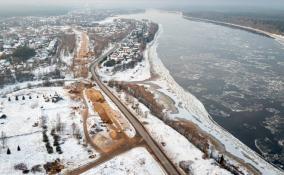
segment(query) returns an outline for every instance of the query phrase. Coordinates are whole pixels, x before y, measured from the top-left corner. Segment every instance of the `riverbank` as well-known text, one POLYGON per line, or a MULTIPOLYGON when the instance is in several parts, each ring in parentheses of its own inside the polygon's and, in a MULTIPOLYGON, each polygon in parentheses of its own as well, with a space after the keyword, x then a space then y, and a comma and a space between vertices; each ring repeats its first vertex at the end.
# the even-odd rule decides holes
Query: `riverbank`
POLYGON ((229 23, 218 21, 206 19, 201 18, 191 17, 183 15, 182 15, 184 19, 195 21, 207 22, 208 23, 213 23, 213 24, 225 26, 243 30, 257 34, 272 38, 276 40, 280 43, 284 45, 284 36, 272 33, 262 30, 250 27, 239 25, 231 23, 229 23))
POLYGON ((151 68, 154 72, 154 75, 158 75, 152 80, 149 81, 160 88, 156 89, 168 96, 175 101, 176 106, 179 112, 176 114, 171 114, 170 117, 171 119, 176 120, 184 119, 192 122, 199 126, 201 129, 223 144, 226 151, 236 157, 251 165, 257 169, 263 174, 281 174, 281 171, 276 168, 261 158, 257 153, 253 151, 220 126, 212 119, 206 110, 203 104, 194 96, 185 90, 179 85, 175 81, 160 59, 157 53, 158 41, 162 34, 162 30, 161 27, 153 43, 147 48, 150 55, 149 58, 151 68))

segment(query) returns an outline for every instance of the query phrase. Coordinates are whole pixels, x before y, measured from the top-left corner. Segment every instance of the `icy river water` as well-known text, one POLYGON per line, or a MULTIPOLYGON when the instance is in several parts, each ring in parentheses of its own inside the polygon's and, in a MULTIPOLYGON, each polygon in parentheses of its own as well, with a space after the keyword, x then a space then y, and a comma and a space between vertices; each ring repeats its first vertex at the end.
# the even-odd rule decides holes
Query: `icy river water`
POLYGON ((131 17, 139 19, 149 19, 160 24, 162 32, 158 40, 159 44, 157 48, 158 55, 177 83, 194 95, 203 103, 213 119, 244 143, 257 152, 265 157, 265 159, 283 168, 284 168, 284 45, 271 38, 241 30, 209 23, 192 21, 183 18, 181 14, 164 12, 154 10, 150 10, 142 14, 131 15, 131 17))

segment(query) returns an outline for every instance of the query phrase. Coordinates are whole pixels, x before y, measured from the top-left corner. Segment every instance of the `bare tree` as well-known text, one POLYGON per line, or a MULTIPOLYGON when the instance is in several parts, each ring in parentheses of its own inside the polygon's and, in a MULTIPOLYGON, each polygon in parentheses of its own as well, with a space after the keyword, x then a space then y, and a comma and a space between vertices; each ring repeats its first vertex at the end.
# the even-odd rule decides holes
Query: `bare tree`
POLYGON ((75 111, 71 111, 73 112, 70 112, 69 116, 73 121, 75 116, 75 111))
POLYGON ((1 134, 0 139, 2 148, 4 149, 6 147, 7 141, 6 133, 2 131, 1 134))
POLYGON ((132 105, 133 105, 134 101, 133 97, 131 96, 127 93, 126 92, 125 97, 126 102, 132 105))
POLYGON ((81 142, 82 137, 80 129, 77 127, 75 131, 74 130, 75 134, 74 132, 74 136, 77 140, 79 145, 81 142))
POLYGON ((149 114, 149 111, 145 111, 144 114, 144 118, 147 118, 149 114))
POLYGON ((130 99, 129 95, 126 93, 125 95, 125 99, 128 104, 130 100, 130 99))
POLYGON ((78 141, 79 145, 80 144, 80 140, 82 137, 81 132, 78 126, 76 125, 78 124, 72 123, 71 128, 72 126, 72 131, 73 137, 75 137, 78 141))
POLYGON ((141 108, 139 107, 141 106, 137 106, 137 113, 138 115, 143 117, 143 112, 141 108))
POLYGON ((72 130, 73 137, 75 134, 75 130, 76 132, 77 125, 73 122, 71 126, 72 130))
MULTIPOLYGON (((46 121, 47 123, 46 119, 47 120, 45 115, 43 113, 43 111, 40 117, 40 123, 42 128, 46 129, 47 125, 46 127, 46 121)), ((42 109, 41 108, 41 110, 42 110, 42 109)))
POLYGON ((140 112, 139 103, 134 103, 132 107, 139 116, 140 114, 140 112))
POLYGON ((57 117, 56 130, 58 132, 62 132, 63 130, 63 124, 61 120, 61 117, 59 113, 57 113, 57 117))

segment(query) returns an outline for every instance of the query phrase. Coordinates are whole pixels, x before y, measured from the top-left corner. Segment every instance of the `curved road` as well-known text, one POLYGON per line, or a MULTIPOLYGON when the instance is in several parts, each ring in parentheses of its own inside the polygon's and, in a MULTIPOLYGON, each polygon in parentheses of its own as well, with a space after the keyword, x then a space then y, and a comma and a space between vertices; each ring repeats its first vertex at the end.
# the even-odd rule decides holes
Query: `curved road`
POLYGON ((176 167, 160 148, 153 138, 152 138, 148 132, 140 122, 130 110, 116 97, 100 79, 95 70, 95 68, 101 60, 114 51, 117 47, 118 46, 116 46, 108 52, 97 59, 90 65, 89 70, 91 73, 93 78, 101 89, 117 106, 120 110, 127 118, 131 123, 136 130, 141 136, 145 141, 149 147, 152 151, 152 152, 156 157, 157 158, 164 169, 169 175, 173 175, 184 174, 181 170, 179 173, 179 171, 176 167))

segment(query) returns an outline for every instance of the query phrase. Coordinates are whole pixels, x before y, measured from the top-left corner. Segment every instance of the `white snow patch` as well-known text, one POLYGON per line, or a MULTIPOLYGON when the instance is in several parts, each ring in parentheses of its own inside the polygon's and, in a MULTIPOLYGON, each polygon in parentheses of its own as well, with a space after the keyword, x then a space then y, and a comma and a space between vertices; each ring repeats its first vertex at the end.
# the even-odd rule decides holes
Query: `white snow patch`
POLYGON ((66 54, 63 52, 62 51, 60 57, 63 62, 69 66, 71 66, 73 63, 74 54, 69 54, 71 53, 66 54))
POLYGON ((109 175, 113 174, 118 175, 153 175, 164 175, 166 174, 160 166, 146 149, 142 147, 136 147, 138 148, 134 148, 129 151, 114 158, 107 162, 102 164, 97 167, 90 170, 82 174, 83 175, 109 175))
POLYGON ((52 66, 43 67, 39 67, 34 70, 33 73, 36 77, 40 77, 48 74, 55 71, 57 66, 55 65, 50 65, 52 66))
POLYGON ((98 72, 102 79, 103 80, 110 81, 108 80, 125 81, 142 81, 150 78, 151 76, 150 70, 150 66, 147 55, 148 51, 145 51, 144 54, 144 59, 140 62, 132 69, 128 69, 124 71, 120 71, 113 73, 111 69, 112 68, 104 67, 100 68, 98 72))
MULTIPOLYGON (((139 103, 140 108, 144 114, 148 113, 147 117, 143 116, 136 115, 137 117, 144 125, 154 139, 164 151, 169 158, 173 161, 177 167, 181 161, 187 161, 191 162, 189 168, 194 175, 218 174, 226 175, 231 173, 219 167, 213 159, 202 159, 203 153, 191 143, 183 136, 160 120, 156 117, 152 115, 147 107, 141 103, 140 104, 135 98, 135 103, 139 103)), ((125 100, 125 93, 119 94, 126 105, 127 103, 125 100)), ((127 108, 132 109, 129 103, 127 108)), ((131 112, 135 113, 134 111, 131 112)))

